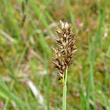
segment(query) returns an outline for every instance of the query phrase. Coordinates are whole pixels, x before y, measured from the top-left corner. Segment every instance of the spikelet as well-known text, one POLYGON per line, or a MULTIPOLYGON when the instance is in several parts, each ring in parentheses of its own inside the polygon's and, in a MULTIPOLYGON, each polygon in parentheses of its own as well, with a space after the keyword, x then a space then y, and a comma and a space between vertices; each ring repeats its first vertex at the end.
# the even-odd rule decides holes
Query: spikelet
POLYGON ((72 25, 71 25, 66 22, 64 22, 60 21, 60 23, 61 29, 56 31, 58 35, 58 39, 57 37, 56 42, 58 44, 58 48, 57 49, 53 48, 52 48, 55 53, 55 58, 53 64, 54 62, 55 67, 59 70, 58 74, 58 78, 59 80, 62 79, 63 75, 65 75, 65 70, 68 69, 68 68, 73 61, 72 59, 73 55, 77 49, 76 50, 75 42, 74 37, 75 39, 75 34, 71 31, 73 30, 72 25))

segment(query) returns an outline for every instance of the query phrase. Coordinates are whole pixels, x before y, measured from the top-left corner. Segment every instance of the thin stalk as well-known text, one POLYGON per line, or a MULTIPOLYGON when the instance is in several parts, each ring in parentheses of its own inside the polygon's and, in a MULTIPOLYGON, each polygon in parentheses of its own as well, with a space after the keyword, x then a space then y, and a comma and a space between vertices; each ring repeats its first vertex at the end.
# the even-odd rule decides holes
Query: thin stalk
POLYGON ((63 90, 63 103, 62 110, 66 110, 66 99, 67 87, 66 82, 67 84, 67 70, 66 68, 65 79, 63 74, 63 85, 64 83, 63 90))

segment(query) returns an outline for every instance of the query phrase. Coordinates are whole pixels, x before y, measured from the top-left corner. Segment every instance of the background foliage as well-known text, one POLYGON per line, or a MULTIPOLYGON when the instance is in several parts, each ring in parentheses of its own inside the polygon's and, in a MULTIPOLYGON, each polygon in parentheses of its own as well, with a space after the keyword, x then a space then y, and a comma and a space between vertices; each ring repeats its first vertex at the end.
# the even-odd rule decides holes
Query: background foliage
POLYGON ((52 67, 52 57, 54 57, 51 47, 52 46, 56 47, 55 40, 56 36, 55 29, 59 27, 59 20, 65 21, 70 23, 74 26, 74 31, 76 34, 76 43, 78 50, 74 56, 74 60, 73 65, 69 68, 68 75, 68 79, 67 86, 68 84, 67 103, 67 110, 110 110, 110 52, 110 8, 110 4, 109 0, 0 0, 0 110, 57 110, 61 110, 62 106, 62 82, 57 80, 56 70, 52 67))

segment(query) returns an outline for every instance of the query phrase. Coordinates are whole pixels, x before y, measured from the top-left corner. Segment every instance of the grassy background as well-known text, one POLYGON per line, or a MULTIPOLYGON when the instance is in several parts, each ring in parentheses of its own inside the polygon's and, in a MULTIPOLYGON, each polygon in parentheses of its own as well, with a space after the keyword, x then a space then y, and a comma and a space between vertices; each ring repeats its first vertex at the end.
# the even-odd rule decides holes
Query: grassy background
POLYGON ((66 21, 72 24, 74 28, 74 32, 76 33, 76 43, 78 50, 74 56, 74 60, 73 65, 69 68, 68 75, 68 79, 67 86, 68 90, 67 95, 67 110, 110 110, 110 46, 110 8, 110 4, 109 0, 46 0, 0 0, 0 110, 57 110, 61 110, 62 106, 62 82, 57 80, 56 70, 53 68, 52 61, 53 53, 50 46, 56 46, 55 41, 56 35, 55 31, 59 26, 59 20, 66 21), (33 93, 32 85, 33 84, 35 89, 33 93), (36 96, 36 91, 38 92, 36 96))

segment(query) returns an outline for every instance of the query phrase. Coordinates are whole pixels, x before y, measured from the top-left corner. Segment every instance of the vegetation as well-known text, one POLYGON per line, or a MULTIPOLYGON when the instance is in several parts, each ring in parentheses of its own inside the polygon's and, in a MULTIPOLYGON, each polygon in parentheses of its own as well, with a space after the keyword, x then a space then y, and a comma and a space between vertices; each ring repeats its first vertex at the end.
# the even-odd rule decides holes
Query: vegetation
POLYGON ((74 58, 73 63, 68 70, 67 90, 66 99, 66 110, 110 110, 110 71, 110 28, 110 13, 109 9, 110 5, 109 0, 46 0, 0 0, 0 110, 62 110, 62 91, 63 89, 62 84, 62 80, 58 81, 55 68, 52 64, 54 53, 50 47, 57 47, 55 42, 56 36, 55 30, 60 27, 59 22, 61 20, 65 22, 68 22, 73 25, 73 29, 76 35, 76 44, 78 51, 74 54, 74 58))

